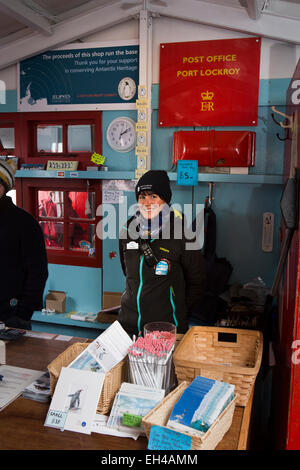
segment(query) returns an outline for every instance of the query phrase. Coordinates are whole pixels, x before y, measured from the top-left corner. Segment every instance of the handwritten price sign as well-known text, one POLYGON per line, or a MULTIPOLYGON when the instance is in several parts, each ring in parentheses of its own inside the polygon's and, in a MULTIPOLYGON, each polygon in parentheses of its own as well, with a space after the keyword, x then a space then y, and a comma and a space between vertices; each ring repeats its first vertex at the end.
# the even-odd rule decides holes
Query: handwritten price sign
POLYGON ((105 157, 95 152, 94 152, 91 157, 91 161, 98 165, 103 165, 103 164, 105 161, 105 157))
POLYGON ((191 450, 191 437, 176 431, 169 429, 165 427, 155 425, 151 427, 148 445, 148 449, 153 450, 191 450))
POLYGON ((195 160, 178 160, 177 165, 177 184, 179 185, 196 186, 198 183, 198 162, 195 160))

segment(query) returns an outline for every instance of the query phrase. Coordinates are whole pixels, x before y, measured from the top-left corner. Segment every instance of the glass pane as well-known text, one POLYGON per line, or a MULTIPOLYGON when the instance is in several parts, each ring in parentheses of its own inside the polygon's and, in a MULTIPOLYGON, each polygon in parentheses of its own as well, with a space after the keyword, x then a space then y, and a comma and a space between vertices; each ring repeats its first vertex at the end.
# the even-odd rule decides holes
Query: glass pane
POLYGON ((75 192, 68 192, 68 211, 67 215, 71 218, 93 219, 95 216, 95 192, 77 191, 75 192))
POLYGON ((68 152, 94 152, 94 125, 68 125, 68 152))
POLYGON ((64 222, 42 221, 40 223, 44 236, 45 240, 45 244, 47 248, 63 249, 64 247, 64 222))
POLYGON ((62 130, 63 130, 62 126, 56 125, 51 125, 47 126, 43 125, 38 125, 37 130, 37 148, 38 152, 60 153, 63 151, 62 144, 62 130))
POLYGON ((89 256, 95 256, 95 245, 94 247, 95 239, 95 224, 79 223, 69 223, 69 248, 72 250, 89 252, 89 256))
POLYGON ((0 151, 4 149, 14 149, 15 147, 15 139, 14 128, 0 128, 0 151))
POLYGON ((47 217, 56 218, 63 217, 64 213, 63 207, 63 192, 57 191, 44 191, 38 190, 38 197, 39 217, 47 217))

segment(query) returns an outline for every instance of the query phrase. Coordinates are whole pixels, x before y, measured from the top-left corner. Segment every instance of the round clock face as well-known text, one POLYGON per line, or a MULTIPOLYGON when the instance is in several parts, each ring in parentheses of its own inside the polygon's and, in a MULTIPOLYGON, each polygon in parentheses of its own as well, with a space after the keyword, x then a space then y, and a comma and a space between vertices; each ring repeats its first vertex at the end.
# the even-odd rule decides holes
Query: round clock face
POLYGON ((135 147, 136 143, 136 126, 135 122, 131 119, 126 117, 121 117, 113 120, 110 124, 107 129, 107 141, 111 148, 117 151, 122 152, 127 152, 131 150, 135 147))
POLYGON ((129 100, 133 98, 136 92, 136 86, 135 82, 132 78, 128 77, 125 77, 119 82, 118 89, 119 96, 124 100, 129 100))

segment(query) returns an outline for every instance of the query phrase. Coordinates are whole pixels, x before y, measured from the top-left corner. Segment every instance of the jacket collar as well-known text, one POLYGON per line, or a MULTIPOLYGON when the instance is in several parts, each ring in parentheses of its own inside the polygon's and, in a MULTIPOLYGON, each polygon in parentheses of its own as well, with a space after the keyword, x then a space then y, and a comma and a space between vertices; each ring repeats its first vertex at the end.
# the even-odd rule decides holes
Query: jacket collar
POLYGON ((0 199, 0 210, 1 212, 5 211, 14 206, 14 205, 11 198, 8 196, 7 196, 4 194, 0 199))

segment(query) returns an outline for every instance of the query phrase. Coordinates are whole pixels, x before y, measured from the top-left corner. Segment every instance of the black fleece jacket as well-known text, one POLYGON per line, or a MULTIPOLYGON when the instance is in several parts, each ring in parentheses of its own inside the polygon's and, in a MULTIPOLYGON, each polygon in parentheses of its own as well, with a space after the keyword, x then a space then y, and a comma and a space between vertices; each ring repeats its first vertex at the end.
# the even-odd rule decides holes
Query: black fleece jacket
POLYGON ((26 211, 14 205, 10 197, 4 195, 0 200, 0 264, 1 268, 0 277, 0 320, 4 321, 12 315, 15 315, 25 320, 29 320, 35 310, 41 310, 43 299, 43 292, 48 275, 47 258, 43 235, 40 227, 37 221, 26 211))
POLYGON ((168 272, 164 275, 157 275, 156 266, 150 268, 146 262, 137 240, 133 241, 128 229, 134 217, 127 222, 127 227, 121 231, 119 243, 120 259, 123 271, 126 278, 126 288, 121 299, 121 308, 118 319, 125 330, 130 334, 143 334, 143 328, 146 323, 157 321, 170 322, 176 325, 178 333, 185 333, 188 328, 188 317, 193 308, 200 300, 203 294, 205 286, 205 274, 203 258, 200 249, 192 250, 187 249, 184 231, 181 238, 177 238, 172 235, 176 226, 184 227, 183 218, 171 212, 170 219, 170 238, 158 238, 149 242, 157 261, 165 260, 168 265, 168 272))

